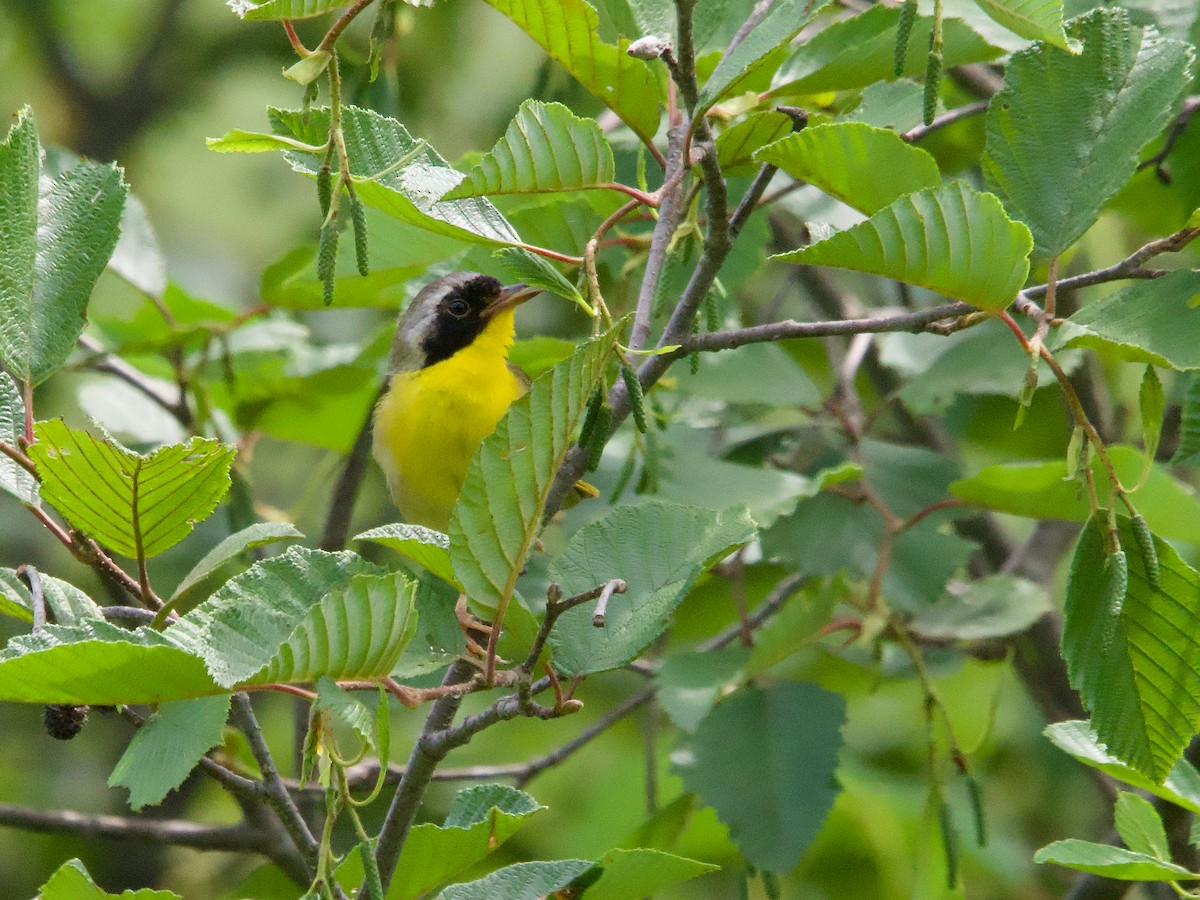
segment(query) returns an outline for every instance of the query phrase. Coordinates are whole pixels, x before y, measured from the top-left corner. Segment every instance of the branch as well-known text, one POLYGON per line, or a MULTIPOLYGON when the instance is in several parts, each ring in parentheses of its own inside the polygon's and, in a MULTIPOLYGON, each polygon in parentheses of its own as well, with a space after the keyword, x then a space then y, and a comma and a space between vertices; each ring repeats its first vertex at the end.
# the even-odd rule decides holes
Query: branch
POLYGON ((717 351, 736 348, 747 344, 775 341, 792 338, 819 337, 896 332, 903 331, 917 333, 924 331, 933 323, 975 312, 975 308, 965 303, 952 303, 916 312, 887 316, 812 322, 801 322, 790 320, 756 326, 692 335, 683 339, 678 350, 664 356, 669 359, 677 359, 696 351, 717 351))
POLYGON ((929 134, 962 119, 983 113, 987 111, 989 103, 985 101, 976 101, 950 110, 937 117, 928 125, 919 125, 902 134, 902 139, 909 143, 921 140, 929 134))
POLYGON ((266 802, 270 804, 303 859, 309 879, 316 870, 319 846, 289 793, 278 771, 254 714, 249 698, 245 693, 235 693, 230 718, 247 738, 252 753, 263 775, 263 787, 266 802))
POLYGON ((1153 166, 1157 177, 1163 184, 1170 185, 1173 179, 1163 165, 1178 140, 1187 129, 1191 119, 1200 109, 1200 96, 1192 96, 1184 99, 1181 111, 1175 118, 1166 135, 1162 148, 1156 153, 1139 164, 1136 171, 1153 166))
MULTIPOLYGON (((1164 253, 1180 251, 1188 244, 1200 236, 1200 227, 1186 227, 1166 237, 1147 243, 1116 264, 1105 268, 1063 279, 1056 280, 1056 288, 1059 292, 1124 279, 1156 279, 1166 274, 1166 270, 1144 269, 1143 264, 1152 258, 1164 253)), ((1044 296, 1048 289, 1048 284, 1023 289, 1016 302, 1044 296)), ((1020 311, 1026 311, 1019 306, 1020 311)))
POLYGON ((138 391, 169 413, 185 428, 191 427, 192 418, 182 388, 178 392, 178 396, 172 396, 166 393, 161 386, 161 382, 143 373, 118 356, 108 351, 97 341, 88 335, 81 335, 78 339, 79 346, 97 356, 85 365, 92 370, 118 378, 138 391))
POLYGON ((244 822, 236 825, 220 826, 203 825, 186 820, 162 819, 84 813, 71 810, 45 810, 0 803, 0 825, 49 834, 68 834, 82 837, 144 842, 189 847, 194 849, 236 852, 262 852, 262 836, 258 829, 244 822))
MULTIPOLYGON (((398 861, 400 853, 414 821, 422 798, 432 779, 437 766, 449 748, 439 753, 439 748, 432 746, 431 737, 449 727, 461 703, 461 695, 450 694, 435 702, 428 713, 419 736, 413 746, 405 771, 395 792, 378 839, 376 857, 383 888, 386 893, 398 861)), ((469 679, 476 672, 472 664, 460 659, 450 666, 443 680, 443 685, 453 685, 469 679)), ((383 900, 373 897, 368 900, 383 900)))
POLYGON ((350 452, 334 486, 319 546, 321 550, 334 551, 343 549, 346 544, 353 511, 353 507, 367 469, 372 441, 374 408, 388 388, 386 382, 377 394, 366 419, 360 429, 350 452))

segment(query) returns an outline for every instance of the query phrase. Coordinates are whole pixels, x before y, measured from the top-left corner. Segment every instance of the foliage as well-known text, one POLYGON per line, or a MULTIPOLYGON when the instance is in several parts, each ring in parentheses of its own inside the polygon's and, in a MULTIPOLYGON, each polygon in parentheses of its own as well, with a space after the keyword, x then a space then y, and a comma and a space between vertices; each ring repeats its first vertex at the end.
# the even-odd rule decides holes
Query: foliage
MULTIPOLYGON (((266 863, 228 896, 634 900, 647 896, 1052 896, 1055 866, 1109 879, 1165 883, 1184 896, 1200 875, 1183 837, 1200 804, 1194 745, 1200 726, 1200 519, 1193 468, 1200 455, 1200 280, 1194 5, 1033 0, 842 5, 810 0, 486 0, 489 45, 477 44, 465 0, 230 0, 220 27, 293 53, 259 122, 205 120, 216 172, 261 165, 308 206, 241 233, 261 296, 251 305, 225 305, 218 278, 193 297, 174 246, 213 251, 203 224, 161 243, 120 169, 47 147, 24 106, 0 147, 0 564, 0 700, 44 710, 54 737, 78 734, 89 707, 112 707, 129 725, 108 781, 133 810, 164 805, 162 819, 0 804, 0 824, 255 855, 266 863), (531 382, 479 447, 462 447, 465 478, 446 534, 393 519, 369 462, 371 411, 396 361, 388 318, 438 275, 468 270, 541 288, 546 335, 511 348, 531 382), (1066 798, 1088 767, 1135 790, 1116 794, 1111 842, 1066 798), (545 63, 535 89, 501 105, 488 133, 467 124, 525 53, 545 63), (442 96, 411 67, 423 46, 442 83, 468 84, 432 125, 415 115, 411 96, 442 96), (644 768, 647 819, 621 835, 604 812, 628 808, 644 768), (996 686, 1019 679, 1050 720, 1043 740, 1033 711, 996 686), (1063 783, 1062 804, 1021 797, 1063 783), (474 782, 443 796, 437 775, 474 782), (425 41, 440 26, 457 40, 425 41)), ((36 875, 43 897, 109 896, 66 851, 36 875)), ((132 73, 138 89, 181 37, 170 2, 132 73)), ((55 16, 16 4, 30 36, 55 36, 55 16)), ((220 54, 276 76, 231 36, 220 54)), ((446 400, 447 416, 470 415, 475 382, 446 400)), ((100 95, 73 73, 63 81, 86 100, 100 95)), ((256 214, 248 195, 221 202, 256 214)))

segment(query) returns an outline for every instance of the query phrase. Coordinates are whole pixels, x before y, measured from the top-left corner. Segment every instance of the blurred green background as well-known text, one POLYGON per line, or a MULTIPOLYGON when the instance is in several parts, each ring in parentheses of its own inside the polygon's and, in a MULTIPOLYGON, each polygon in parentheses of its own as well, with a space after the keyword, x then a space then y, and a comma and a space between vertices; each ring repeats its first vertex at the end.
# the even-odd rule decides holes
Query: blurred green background
MULTIPOLYGON (((171 279, 192 295, 238 310, 256 305, 261 270, 316 233, 319 212, 312 188, 271 154, 224 156, 207 151, 203 139, 232 129, 265 130, 265 106, 297 106, 301 90, 279 74, 294 59, 281 29, 273 23, 243 23, 219 0, 0 0, 0 110, 7 116, 28 102, 36 114, 43 142, 121 164, 157 231, 171 279)), ((839 779, 844 790, 819 837, 785 887, 785 896, 807 898, 946 897, 936 814, 927 804, 927 744, 919 693, 912 681, 876 678, 868 664, 818 651, 800 661, 814 678, 845 691, 851 702, 839 779)), ((1031 863, 1033 850, 1058 836, 1104 836, 1109 808, 1082 769, 1041 738, 1042 719, 1006 663, 965 662, 950 656, 932 660, 962 740, 976 755, 990 834, 986 850, 962 846, 964 876, 972 900, 1061 896, 1069 877, 1031 863)), ((451 159, 491 145, 524 98, 560 99, 584 113, 596 107, 507 20, 481 3, 445 0, 432 9, 404 10, 406 32, 376 85, 366 85, 350 59, 351 101, 396 117, 451 159)), ((682 791, 669 766, 675 734, 652 710, 633 717, 527 788, 547 809, 501 851, 506 860, 596 856, 622 841, 647 815, 646 769, 652 759, 658 804, 668 802, 682 791)), ((237 886, 258 863, 244 857, 0 830, 0 898, 28 897, 63 860, 78 855, 105 888, 168 887, 193 900, 242 896, 237 886)), ((132 731, 122 719, 96 712, 80 739, 60 744, 43 733, 40 707, 0 706, 0 802, 123 814, 125 794, 104 784, 132 731)), ((338 456, 313 448, 266 438, 255 446, 249 473, 258 504, 279 510, 315 541, 338 456)), ((588 682, 584 714, 556 722, 517 721, 487 732, 448 765, 520 761, 559 745, 637 685, 637 675, 617 672, 588 682)), ((0 497, 0 566, 30 563, 104 598, 104 586, 43 534, 13 500, 0 497)), ((711 811, 692 816, 676 851, 730 867, 682 888, 679 898, 738 897, 739 858, 711 811)), ((713 578, 684 604, 673 641, 711 634, 730 620, 729 585, 713 578)), ((149 814, 234 822, 237 807, 208 783, 194 778, 149 814)), ((361 341, 391 318, 388 311, 301 313, 318 341, 361 341)), ((220 513, 151 567, 156 583, 172 584, 230 528, 220 513)), ((83 425, 78 389, 97 377, 68 374, 53 379, 37 396, 38 417, 60 415, 83 425)), ((255 700, 274 749, 287 759, 292 735, 291 702, 273 697, 255 700)), ((354 522, 364 528, 393 519, 380 476, 372 468, 354 522)), ((130 300, 128 288, 106 273, 96 291, 96 307, 119 311, 130 300)), ((525 334, 562 329, 562 315, 530 310, 521 323, 525 334)), ((966 786, 952 780, 950 799, 962 833, 971 831, 966 786)), ((455 788, 443 782, 432 790, 424 815, 439 822, 455 788)), ((751 602, 766 592, 773 573, 766 570, 749 582, 751 602)), ((396 727, 409 737, 419 724, 418 713, 396 713, 396 727)), ((347 46, 363 54, 366 26, 356 23, 347 46)), ((320 21, 299 28, 311 45, 320 21)), ((409 743, 395 736, 396 756, 402 758, 409 743)), ((5 638, 17 624, 0 620, 5 638)))

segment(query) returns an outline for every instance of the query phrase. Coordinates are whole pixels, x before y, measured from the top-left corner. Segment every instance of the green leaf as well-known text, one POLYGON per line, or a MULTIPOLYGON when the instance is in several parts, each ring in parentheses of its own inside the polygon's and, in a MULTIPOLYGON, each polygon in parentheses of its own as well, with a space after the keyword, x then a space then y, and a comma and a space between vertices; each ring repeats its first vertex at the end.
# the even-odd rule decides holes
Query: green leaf
POLYGON ((312 145, 279 135, 247 131, 240 129, 232 129, 219 138, 206 138, 206 147, 214 152, 227 153, 254 153, 292 150, 314 154, 321 153, 323 148, 318 145, 312 145))
MULTIPOLYGON (((830 24, 810 39, 801 43, 775 76, 771 94, 811 94, 823 92, 858 89, 895 78, 894 55, 896 27, 900 14, 899 7, 875 5, 859 15, 830 24)), ((1004 49, 990 44, 960 19, 946 18, 943 22, 943 66, 947 69, 969 63, 993 60, 1004 54, 1004 49)), ((910 35, 910 47, 926 49, 929 45, 933 24, 933 16, 917 16, 910 35)), ((925 75, 926 58, 925 53, 908 53, 902 77, 921 81, 925 75)))
MULTIPOLYGON (((1075 485, 1067 480, 1067 466, 1064 459, 1043 462, 997 464, 950 485, 950 493, 971 504, 1001 512, 1041 519, 1087 520, 1091 514, 1088 499, 1079 497, 1075 485)), ((1178 481, 1156 464, 1136 494, 1137 506, 1154 532, 1168 538, 1200 543, 1200 508, 1192 488, 1178 481)), ((1110 444, 1107 451, 1124 486, 1137 484, 1143 468, 1143 455, 1138 448, 1110 444)), ((1109 485, 1107 477, 1098 459, 1093 459, 1093 470, 1102 505, 1108 503, 1109 485)))
POLYGON ((1155 459, 1159 445, 1166 406, 1166 400, 1162 385, 1153 366, 1147 366, 1143 378, 1139 392, 1139 405, 1142 428, 1143 442, 1147 471, 1155 459))
POLYGON ((845 715, 845 701, 839 696, 808 683, 780 682, 764 690, 751 687, 740 690, 719 703, 674 757, 686 788, 715 809, 744 856, 757 867, 781 874, 790 872, 815 836, 837 793, 833 778, 845 715))
POLYGON ((1130 850, 1161 859, 1170 860, 1171 853, 1164 827, 1158 812, 1150 802, 1139 795, 1123 791, 1118 793, 1114 809, 1114 819, 1115 827, 1122 840, 1130 850))
POLYGON ((718 159, 723 173, 729 176, 741 176, 753 174, 756 169, 754 155, 756 151, 791 133, 793 125, 790 116, 774 111, 752 113, 745 118, 721 132, 716 141, 718 159))
POLYGON ((304 539, 304 535, 291 524, 282 522, 260 522, 249 526, 223 539, 198 562, 182 579, 171 598, 174 601, 184 596, 224 565, 247 551, 281 541, 304 539))
POLYGON ((891 82, 879 82, 866 87, 862 92, 861 102, 842 117, 847 121, 860 121, 873 126, 904 132, 920 124, 923 119, 923 85, 906 80, 891 82))
MULTIPOLYGON (((488 200, 477 198, 442 202, 438 199, 459 182, 462 176, 428 145, 413 139, 401 123, 368 110, 346 105, 342 110, 342 124, 356 193, 362 201, 409 225, 467 242, 496 246, 520 244, 520 239, 510 224, 488 200)), ((312 109, 308 111, 268 109, 274 132, 310 144, 320 144, 326 139, 329 127, 329 108, 312 109)), ((323 164, 320 157, 306 152, 287 151, 283 154, 293 170, 315 177, 323 164)))
POLYGON ((473 882, 452 885, 438 894, 435 900, 542 900, 553 892, 567 887, 577 878, 593 866, 588 860, 569 859, 550 862, 532 862, 520 863, 503 868, 473 882))
POLYGON ((589 900, 638 900, 716 870, 719 866, 648 848, 612 849, 594 863, 602 870, 599 879, 586 889, 584 896, 589 900))
POLYGON ((123 900, 183 900, 180 896, 172 891, 145 889, 124 891, 119 895, 107 893, 95 884, 81 861, 77 859, 72 859, 62 865, 39 890, 36 900, 109 900, 114 897, 123 900))
MULTIPOLYGON (((18 387, 7 373, 0 369, 0 439, 10 447, 18 449, 25 432, 25 408, 18 387)), ((26 505, 36 505, 38 496, 38 484, 36 479, 24 468, 4 454, 0 454, 0 489, 12 495, 26 505)))
POLYGON ((1162 589, 1152 590, 1128 520, 1121 519, 1121 542, 1128 554, 1128 592, 1114 623, 1112 610, 1105 601, 1106 557, 1101 527, 1094 518, 1081 532, 1073 558, 1067 588, 1062 650, 1072 684, 1091 713, 1098 737, 1114 755, 1155 780, 1163 780, 1200 726, 1200 645, 1193 622, 1200 613, 1200 573, 1188 566, 1171 546, 1155 537, 1162 589))
POLYGON ((488 4, 512 20, 585 88, 611 109, 644 140, 650 142, 659 126, 659 109, 664 95, 658 76, 645 61, 631 57, 625 52, 630 42, 622 37, 615 46, 602 42, 597 36, 599 18, 594 8, 583 0, 487 0, 488 4))
POLYGON ((265 0, 265 2, 254 2, 254 0, 227 0, 228 5, 244 20, 280 20, 309 18, 323 14, 334 8, 347 5, 350 0, 265 0))
MULTIPOLYGON (((71 625, 84 621, 104 618, 102 608, 83 592, 70 583, 39 572, 43 595, 49 620, 56 624, 71 625)), ((12 569, 0 568, 0 613, 32 622, 33 599, 27 583, 12 569)))
POLYGON ((315 680, 324 674, 336 679, 381 679, 389 674, 413 636, 416 624, 413 613, 415 584, 402 573, 388 573, 349 552, 330 553, 293 547, 283 554, 259 563, 226 583, 214 595, 172 625, 166 633, 204 658, 215 680, 223 686, 315 680))
POLYGON ((572 301, 584 309, 590 316, 593 310, 574 283, 569 280, 548 260, 544 257, 519 248, 505 248, 495 252, 495 256, 514 280, 536 287, 572 301))
POLYGON ((1200 293, 1200 271, 1176 270, 1156 279, 1137 282, 1100 300, 1088 304, 1072 315, 1058 330, 1053 341, 1053 347, 1084 347, 1108 351, 1120 359, 1184 371, 1200 370, 1200 315, 1191 303, 1200 293))
POLYGON ((934 604, 920 610, 910 623, 911 630, 924 637, 935 640, 975 641, 1005 637, 1023 632, 1053 607, 1044 588, 1030 581, 1006 575, 993 575, 975 582, 952 582, 947 585, 946 595, 934 604))
POLYGON ((484 195, 517 193, 522 194, 570 191, 612 183, 615 177, 612 149, 595 120, 577 117, 565 105, 526 99, 500 139, 467 173, 461 182, 441 199, 448 200, 484 195))
POLYGON ((856 122, 812 126, 778 141, 754 154, 758 161, 772 163, 794 178, 805 181, 867 215, 873 215, 891 204, 902 195, 938 187, 942 181, 936 161, 928 152, 907 143, 893 131, 856 122))
POLYGON ((49 704, 108 705, 163 702, 221 693, 200 658, 159 633, 143 627, 131 632, 97 619, 72 626, 46 626, 36 634, 14 636, 0 654, 0 700, 49 704))
POLYGON ((741 678, 750 656, 750 650, 742 647, 731 647, 708 652, 688 651, 675 652, 664 658, 654 678, 658 686, 657 699, 664 712, 675 725, 686 732, 693 732, 730 685, 741 678))
POLYGON ((67 426, 60 418, 35 424, 35 442, 27 451, 39 470, 43 498, 54 506, 71 524, 115 552, 131 558, 150 558, 170 548, 189 534, 196 523, 210 515, 230 486, 229 470, 236 450, 215 440, 195 437, 185 444, 165 445, 144 456, 67 426))
POLYGON ((775 51, 789 43, 827 4, 822 0, 777 0, 768 10, 766 14, 730 53, 722 56, 717 66, 705 83, 699 97, 695 115, 699 115, 720 100, 735 94, 764 67, 777 58, 775 51))
POLYGON ((1200 374, 1191 375, 1182 409, 1182 419, 1180 429, 1179 444, 1171 460, 1171 464, 1195 466, 1200 464, 1200 374))
POLYGON ((1053 258, 1068 248, 1093 224, 1102 206, 1133 177, 1142 150, 1174 116, 1176 99, 1185 86, 1193 53, 1185 44, 1160 38, 1152 29, 1140 31, 1131 27, 1126 10, 1104 7, 1072 20, 1067 29, 1069 36, 1084 42, 1081 56, 1045 44, 1038 44, 1014 55, 1006 69, 1004 89, 992 98, 987 117, 987 143, 982 165, 985 176, 1013 214, 1030 226, 1038 252, 1053 258))
POLYGON ((1109 752, 1099 740, 1088 721, 1071 720, 1048 725, 1043 732, 1054 745, 1077 760, 1137 789, 1146 791, 1195 813, 1200 813, 1200 773, 1187 759, 1179 759, 1166 777, 1161 782, 1149 778, 1119 760, 1109 752))
POLYGON ((516 583, 542 523, 542 513, 555 476, 569 450, 594 386, 603 376, 606 363, 617 338, 616 328, 580 346, 573 355, 533 382, 529 391, 515 402, 473 456, 449 525, 450 554, 457 581, 473 601, 503 611, 513 594, 516 583))
POLYGON ((417 619, 417 632, 392 672, 392 677, 401 680, 444 669, 465 651, 465 637, 454 610, 459 591, 440 580, 428 577, 419 580, 415 600, 417 619))
POLYGON ((207 752, 221 742, 221 732, 227 717, 231 698, 229 694, 163 703, 152 716, 136 733, 110 775, 108 786, 129 788, 129 805, 135 812, 145 806, 156 806, 171 791, 179 786, 207 752))
POLYGON ((85 313, 90 292, 116 246, 127 188, 118 167, 83 161, 53 178, 43 172, 42 155, 31 110, 24 106, 0 147, 0 361, 18 381, 39 383, 60 367, 70 354, 86 322, 85 313))
POLYGON ((849 269, 904 281, 984 309, 1001 310, 1013 301, 1029 273, 1030 229, 1008 218, 995 195, 979 193, 964 182, 959 181, 904 196, 867 219, 812 245, 770 257, 790 262, 849 269))
POLYGON ((1068 839, 1054 842, 1038 850, 1034 857, 1034 862, 1055 864, 1108 878, 1131 881, 1172 881, 1200 877, 1192 874, 1186 868, 1143 854, 1105 844, 1101 844, 1075 839, 1068 839))
POLYGON ((1016 34, 1030 40, 1041 41, 1065 50, 1071 50, 1063 26, 1063 0, 975 0, 976 4, 994 20, 1016 34))
POLYGON ((613 595, 608 604, 606 626, 593 627, 594 602, 581 604, 562 615, 550 636, 554 667, 562 674, 573 676, 617 668, 637 656, 668 626, 671 615, 703 571, 728 553, 754 539, 757 529, 744 508, 716 511, 657 502, 615 507, 603 518, 584 526, 571 538, 562 556, 552 561, 549 574, 569 598, 619 577, 627 583, 627 593, 613 595))
POLYGON ((448 538, 444 534, 425 527, 403 523, 395 523, 374 528, 354 536, 353 541, 368 541, 379 544, 397 552, 421 566, 450 585, 457 585, 451 561, 448 538))

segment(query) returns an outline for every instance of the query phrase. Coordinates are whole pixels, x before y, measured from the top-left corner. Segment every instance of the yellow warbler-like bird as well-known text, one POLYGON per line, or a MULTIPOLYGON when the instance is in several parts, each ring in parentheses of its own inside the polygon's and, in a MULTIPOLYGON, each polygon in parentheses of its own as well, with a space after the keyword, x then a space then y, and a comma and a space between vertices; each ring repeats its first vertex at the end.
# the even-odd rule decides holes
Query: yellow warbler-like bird
POLYGON ((522 284, 504 287, 495 278, 477 273, 454 273, 438 278, 419 291, 400 318, 389 359, 387 392, 376 407, 374 423, 374 454, 386 476, 390 493, 406 521, 445 532, 472 456, 511 404, 527 390, 527 378, 506 359, 514 341, 514 308, 540 291, 522 284))

